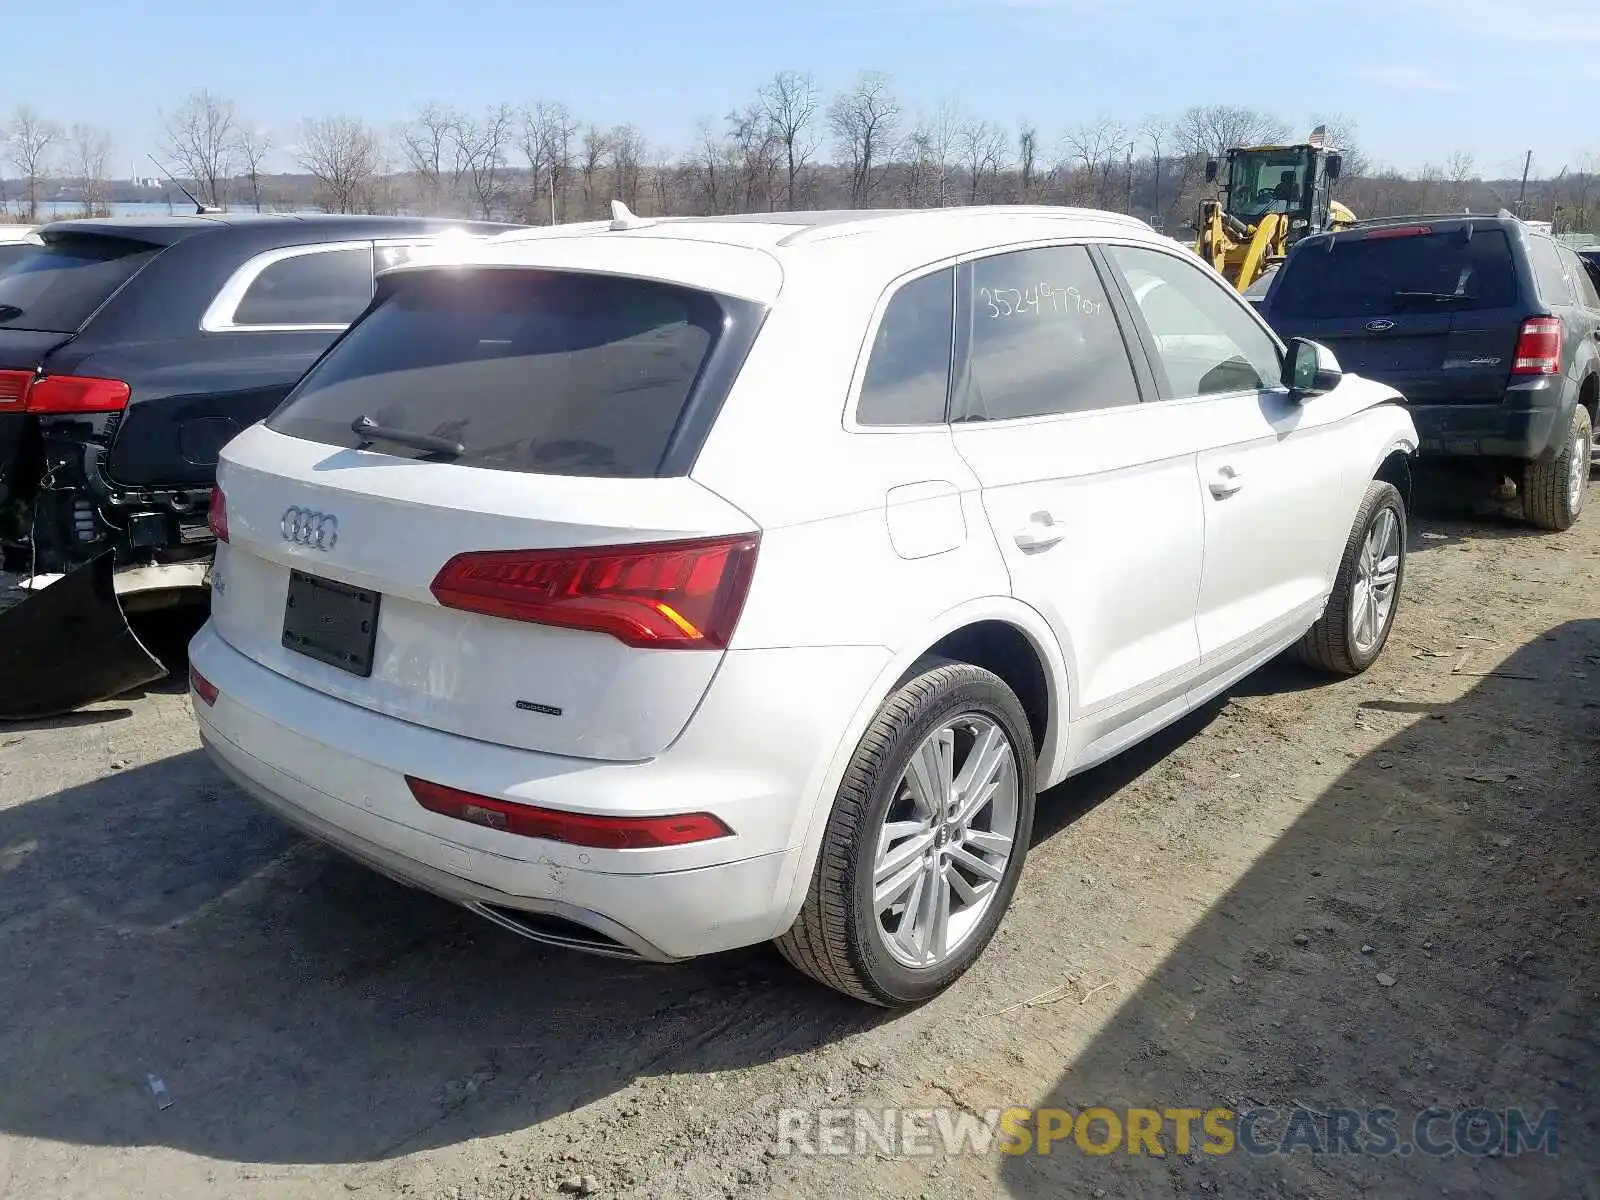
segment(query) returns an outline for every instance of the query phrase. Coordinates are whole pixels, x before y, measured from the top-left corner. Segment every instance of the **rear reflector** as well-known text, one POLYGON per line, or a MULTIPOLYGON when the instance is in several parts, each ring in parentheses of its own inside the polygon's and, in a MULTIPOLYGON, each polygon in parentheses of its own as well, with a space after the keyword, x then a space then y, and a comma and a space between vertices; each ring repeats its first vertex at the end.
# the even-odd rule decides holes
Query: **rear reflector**
POLYGON ((1421 236, 1431 234, 1433 230, 1431 226, 1423 225, 1410 225, 1406 226, 1381 227, 1369 230, 1364 235, 1364 240, 1376 240, 1402 237, 1421 236))
POLYGON ((191 688, 198 697, 209 707, 214 704, 220 693, 220 689, 209 681, 191 664, 189 668, 189 680, 191 688))
POLYGON ((121 380, 60 375, 36 377, 26 396, 24 407, 31 414, 66 415, 114 412, 124 410, 130 395, 129 385, 121 380))
POLYGON ((1562 338, 1563 324, 1558 318, 1540 317, 1525 320, 1521 328, 1514 358, 1512 375, 1558 375, 1561 370, 1562 338))
POLYGON ((218 541, 226 543, 229 539, 228 521, 225 496, 220 487, 214 486, 212 490, 208 515, 208 526, 218 541))
POLYGON ((759 544, 758 533, 730 537, 583 549, 493 551, 459 554, 445 565, 431 585, 432 593, 442 606, 515 620, 606 633, 631 646, 698 649, 726 647, 734 631, 750 585, 759 544))
POLYGON ((638 817, 597 816, 547 809, 487 797, 407 776, 406 781, 418 804, 432 812, 512 834, 583 846, 611 849, 640 849, 690 844, 732 835, 732 831, 718 818, 708 813, 638 817))
POLYGON ((0 371, 0 412, 22 410, 31 383, 34 377, 33 372, 25 371, 0 371))

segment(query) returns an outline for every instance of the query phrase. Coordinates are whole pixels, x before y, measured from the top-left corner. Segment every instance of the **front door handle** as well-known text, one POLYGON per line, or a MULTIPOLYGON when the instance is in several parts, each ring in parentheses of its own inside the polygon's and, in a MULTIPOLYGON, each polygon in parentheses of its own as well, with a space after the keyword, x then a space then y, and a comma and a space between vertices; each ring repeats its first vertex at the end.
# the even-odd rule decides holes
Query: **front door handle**
POLYGON ((1229 497, 1239 492, 1244 485, 1242 475, 1230 466, 1222 466, 1217 472, 1209 486, 1213 497, 1220 499, 1229 497))
POLYGON ((1052 515, 1047 512, 1038 512, 1031 515, 1028 525, 1016 531, 1013 536, 1017 546, 1025 551, 1037 551, 1047 549, 1061 542, 1066 536, 1066 528, 1055 523, 1052 515))

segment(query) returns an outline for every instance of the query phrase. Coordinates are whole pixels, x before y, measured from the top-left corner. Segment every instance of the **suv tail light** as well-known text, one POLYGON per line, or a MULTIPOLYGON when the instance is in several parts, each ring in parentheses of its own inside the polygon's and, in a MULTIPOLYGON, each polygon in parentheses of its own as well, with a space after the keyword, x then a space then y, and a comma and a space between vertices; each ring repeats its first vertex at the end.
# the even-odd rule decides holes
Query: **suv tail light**
POLYGON ((20 411, 24 406, 28 391, 35 374, 30 371, 0 371, 0 413, 11 411, 20 411))
POLYGON ((759 544, 758 533, 735 536, 617 547, 473 552, 454 556, 440 571, 429 589, 442 606, 478 613, 548 625, 606 633, 631 646, 692 649, 726 648, 739 618, 750 585, 759 544))
POLYGON ((48 375, 35 378, 24 399, 24 409, 32 414, 70 415, 121 411, 126 407, 130 394, 129 384, 120 380, 62 375, 48 375))
POLYGON ((219 487, 214 486, 211 493, 208 515, 208 526, 218 541, 225 543, 229 540, 228 518, 225 495, 219 487))
POLYGON ((704 813, 658 816, 601 816, 548 809, 487 797, 408 776, 405 781, 418 803, 428 811, 512 834, 604 849, 639 849, 683 845, 729 836, 733 831, 715 815, 704 813))
POLYGON ((1562 337, 1562 323, 1558 318, 1536 317, 1523 322, 1516 347, 1512 375, 1555 375, 1561 372, 1562 337))
POLYGON ((1364 233, 1364 240, 1376 240, 1405 237, 1430 235, 1433 231, 1432 227, 1427 225, 1405 225, 1373 228, 1364 233))

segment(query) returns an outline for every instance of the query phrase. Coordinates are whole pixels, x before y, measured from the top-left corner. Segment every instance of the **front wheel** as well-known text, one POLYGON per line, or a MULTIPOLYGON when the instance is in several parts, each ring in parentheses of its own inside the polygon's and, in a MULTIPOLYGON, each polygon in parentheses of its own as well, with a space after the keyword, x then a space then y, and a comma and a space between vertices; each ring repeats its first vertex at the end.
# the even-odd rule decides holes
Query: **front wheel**
POLYGON ((842 781, 826 830, 809 892, 794 926, 776 942, 788 962, 820 982, 863 1001, 888 1007, 918 1004, 950 986, 976 959, 994 934, 1012 898, 1031 836, 1035 798, 1035 761, 1030 727, 1016 696, 999 677, 975 665, 930 660, 885 703, 859 744, 842 781))
POLYGON ((1403 581, 1407 538, 1405 505, 1396 487, 1376 479, 1369 484, 1346 545, 1330 600, 1323 615, 1295 647, 1295 656, 1308 665, 1339 675, 1350 676, 1364 672, 1379 657, 1393 626, 1403 581))

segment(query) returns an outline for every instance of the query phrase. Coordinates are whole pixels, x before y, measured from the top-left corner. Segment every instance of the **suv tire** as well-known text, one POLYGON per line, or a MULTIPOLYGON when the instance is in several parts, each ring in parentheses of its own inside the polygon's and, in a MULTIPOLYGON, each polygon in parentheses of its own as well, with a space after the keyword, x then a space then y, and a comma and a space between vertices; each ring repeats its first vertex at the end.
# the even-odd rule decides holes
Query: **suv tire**
POLYGON ((1380 656, 1398 611, 1404 576, 1407 532, 1405 504, 1396 487, 1379 479, 1369 484, 1346 544, 1330 600, 1323 614, 1291 652, 1308 666, 1339 675, 1352 676, 1365 671, 1380 656))
POLYGON ((782 955, 800 971, 845 994, 884 1007, 910 1006, 930 999, 955 981, 986 947, 1011 903, 1031 837, 1035 800, 1035 753, 1028 719, 1014 693, 998 676, 975 665, 930 658, 918 663, 905 683, 885 701, 846 768, 824 835, 810 889, 795 924, 775 942, 782 955), (941 764, 953 785, 943 791, 942 820, 929 815, 920 781, 941 764), (913 962, 917 931, 936 928, 941 905, 948 952, 926 951, 926 962, 913 962), (1004 860, 996 848, 1010 838, 1004 860))
POLYGON ((1561 452, 1548 459, 1529 463, 1525 468, 1522 487, 1525 517, 1541 529, 1559 532, 1567 530, 1575 523, 1583 508, 1589 481, 1593 432, 1590 416, 1582 405, 1575 405, 1561 452))

